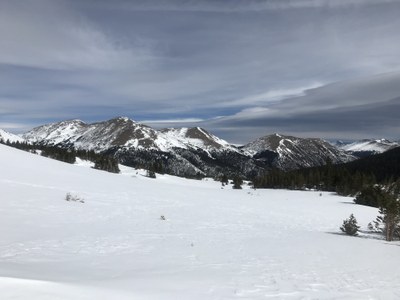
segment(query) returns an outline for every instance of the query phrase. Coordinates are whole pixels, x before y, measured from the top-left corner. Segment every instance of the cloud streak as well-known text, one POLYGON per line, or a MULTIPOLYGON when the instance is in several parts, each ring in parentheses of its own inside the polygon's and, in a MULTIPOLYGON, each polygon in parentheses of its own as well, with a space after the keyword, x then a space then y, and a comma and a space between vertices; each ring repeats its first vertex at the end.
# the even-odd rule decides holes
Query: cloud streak
POLYGON ((202 123, 207 124, 217 131, 223 132, 236 142, 245 142, 241 137, 245 136, 253 138, 273 132, 291 134, 308 137, 316 136, 328 138, 378 138, 382 136, 393 139, 398 139, 400 135, 398 112, 400 107, 400 73, 391 73, 350 81, 336 83, 310 90, 303 96, 286 99, 270 108, 266 107, 255 107, 245 109, 233 115, 220 118, 202 123))
POLYGON ((72 9, 65 3, 60 1, 38 0, 18 1, 2 1, 0 5, 0 44, 1 50, 0 63, 12 65, 50 69, 100 69, 121 68, 129 64, 135 65, 148 58, 150 50, 144 47, 140 47, 127 49, 99 30, 86 18, 72 9))
POLYGON ((313 0, 225 1, 119 1, 7 0, 0 3, 0 119, 3 124, 14 124, 14 131, 48 122, 77 118, 90 122, 123 115, 158 126, 200 125, 237 142, 247 141, 251 138, 276 131, 321 136, 364 136, 368 133, 389 137, 398 132, 384 119, 393 120, 389 110, 380 109, 382 126, 375 119, 374 111, 380 106, 389 107, 400 95, 397 73, 400 69, 400 41, 397 37, 400 30, 400 5, 397 1, 341 0, 313 0), (353 126, 349 120, 353 113, 361 123, 361 117, 364 113, 380 131, 364 130, 362 126, 353 126), (340 115, 347 117, 337 124, 333 120, 340 115))
MULTIPOLYGON (((160 0, 140 1, 127 1, 120 3, 124 9, 127 9, 135 11, 173 11, 196 12, 218 12, 226 13, 249 12, 285 10, 312 8, 325 8, 346 7, 372 5, 376 5, 379 3, 374 0, 247 0, 249 1, 233 0, 228 2, 208 0, 198 1, 179 0, 165 1, 160 0)), ((397 0, 381 0, 380 4, 394 3, 397 0)), ((114 5, 102 2, 105 7, 111 7, 114 5)))

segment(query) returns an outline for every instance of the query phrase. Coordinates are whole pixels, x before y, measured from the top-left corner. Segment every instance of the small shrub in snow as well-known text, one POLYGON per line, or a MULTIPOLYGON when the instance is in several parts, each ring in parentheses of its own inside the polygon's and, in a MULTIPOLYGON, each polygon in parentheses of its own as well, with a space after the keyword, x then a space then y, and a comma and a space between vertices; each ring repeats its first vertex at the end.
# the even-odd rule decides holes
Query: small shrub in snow
POLYGON ((348 235, 355 236, 358 234, 358 231, 360 227, 358 226, 357 221, 353 214, 351 214, 349 218, 344 220, 343 223, 344 224, 340 227, 341 231, 342 231, 348 235))
POLYGON ((156 173, 152 170, 147 170, 146 175, 146 177, 151 178, 156 178, 156 173))
POLYGON ((74 195, 70 194, 72 193, 67 193, 65 197, 66 202, 67 201, 76 202, 84 203, 84 199, 79 197, 80 196, 74 195))

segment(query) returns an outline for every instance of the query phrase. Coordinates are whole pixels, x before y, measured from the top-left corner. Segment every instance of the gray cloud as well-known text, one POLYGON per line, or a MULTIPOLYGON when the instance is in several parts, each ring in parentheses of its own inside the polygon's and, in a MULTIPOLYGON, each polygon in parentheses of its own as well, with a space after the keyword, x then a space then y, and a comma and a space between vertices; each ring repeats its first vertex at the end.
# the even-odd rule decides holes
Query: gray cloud
POLYGON ((257 137, 274 132, 310 137, 314 136, 326 138, 377 138, 382 137, 398 139, 400 135, 399 119, 400 101, 400 73, 392 73, 349 81, 336 83, 307 91, 304 96, 286 99, 269 107, 256 107, 246 109, 234 115, 207 121, 197 125, 209 125, 215 132, 219 132, 235 142, 242 143, 257 137), (242 139, 247 136, 247 140, 242 139))
POLYGON ((141 46, 127 49, 119 45, 116 41, 97 29, 95 25, 81 14, 69 7, 68 2, 44 0, 31 0, 23 1, 17 0, 15 1, 2 1, 0 5, 0 44, 1 50, 0 63, 5 64, 53 69, 107 69, 126 66, 127 63, 132 64, 139 63, 147 58, 149 49, 141 46))
MULTIPOLYGON (((246 141, 257 135, 280 131, 328 136, 364 136, 363 126, 356 126, 350 131, 333 122, 335 113, 362 115, 355 107, 372 107, 396 99, 400 94, 394 87, 398 82, 397 75, 374 75, 400 71, 400 41, 397 37, 400 29, 400 3, 394 1, 350 0, 248 1, 164 1, 95 1, 4 0, 0 4, 0 126, 16 131, 45 122, 78 117, 89 122, 125 114, 136 120, 156 121, 157 126, 179 124, 200 124, 236 141, 246 141), (321 116, 321 126, 316 126, 318 117, 321 116)), ((382 127, 375 121, 381 132, 368 132, 389 137, 396 131, 391 127, 382 127)), ((373 108, 363 111, 372 117, 373 108)), ((382 118, 390 112, 381 110, 382 118)))
MULTIPOLYGON (((245 1, 239 0, 232 0, 228 2, 224 1, 206 0, 199 1, 183 0, 173 0, 165 1, 161 0, 139 1, 132 1, 126 0, 119 3, 123 8, 138 11, 173 11, 218 12, 224 12, 228 13, 237 12, 249 12, 271 10, 282 10, 308 8, 324 8, 344 7, 366 5, 373 5, 397 2, 395 0, 381 0, 378 2, 375 0, 249 0, 245 1)), ((102 3, 103 6, 108 7, 114 7, 114 4, 106 1, 102 3)))

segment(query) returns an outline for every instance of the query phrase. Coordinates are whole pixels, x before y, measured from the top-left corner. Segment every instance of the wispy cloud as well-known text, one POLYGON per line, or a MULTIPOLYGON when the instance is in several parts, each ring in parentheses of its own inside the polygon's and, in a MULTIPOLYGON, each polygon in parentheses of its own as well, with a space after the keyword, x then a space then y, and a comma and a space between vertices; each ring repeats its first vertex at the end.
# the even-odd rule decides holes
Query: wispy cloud
POLYGON ((262 93, 254 95, 247 96, 239 99, 230 100, 225 102, 224 101, 213 104, 216 106, 231 107, 236 107, 264 105, 268 105, 275 104, 285 99, 290 98, 304 96, 309 90, 314 89, 323 85, 323 84, 319 83, 315 83, 304 87, 298 88, 282 89, 272 90, 262 93))
MULTIPOLYGON (((120 3, 124 8, 137 11, 175 11, 198 12, 228 12, 226 13, 269 11, 308 8, 324 8, 344 7, 364 5, 374 5, 394 2, 397 0, 380 0, 379 2, 375 0, 250 0, 246 1, 238 0, 223 1, 205 0, 198 1, 186 0, 175 0, 165 1, 161 0, 139 1, 127 1, 120 3)), ((103 3, 103 5, 111 7, 114 5, 112 4, 103 3)))
MULTIPOLYGON (((215 1, 151 0, 147 1, 105 0, 68 1, 60 0, 0 1, 0 118, 3 123, 20 123, 28 126, 64 119, 79 118, 89 122, 96 121, 119 115, 126 115, 136 120, 150 122, 156 126, 183 126, 194 124, 219 131, 222 137, 245 140, 256 134, 280 131, 302 131, 320 135, 345 134, 343 123, 351 126, 349 119, 352 112, 361 122, 362 110, 371 121, 375 119, 373 106, 382 103, 388 108, 400 92, 395 87, 399 80, 391 75, 376 77, 372 75, 400 71, 400 20, 398 16, 400 1, 345 0, 251 0, 215 1), (335 126, 334 119, 341 115, 346 117, 335 126), (330 126, 317 126, 317 120, 330 126)), ((366 126, 356 126, 359 134, 364 135, 366 126)), ((384 122, 389 135, 397 131, 384 122)), ((391 120, 390 110, 379 110, 391 120)))
POLYGON ((96 26, 81 14, 72 9, 65 3, 61 1, 39 0, 17 1, 2 1, 0 5, 0 63, 12 65, 53 69, 106 69, 123 68, 128 65, 134 66, 148 59, 150 50, 142 45, 127 48, 119 41, 112 38, 96 28, 96 26))
POLYGON ((315 136, 329 138, 369 138, 373 137, 380 138, 384 137, 394 139, 398 139, 400 135, 400 128, 398 124, 398 111, 400 111, 400 73, 392 73, 343 82, 339 82, 320 87, 309 91, 300 97, 288 98, 271 108, 263 107, 246 108, 235 114, 206 122, 217 132, 224 134, 236 142, 244 142, 246 136, 248 141, 259 136, 275 132, 305 136, 315 136))

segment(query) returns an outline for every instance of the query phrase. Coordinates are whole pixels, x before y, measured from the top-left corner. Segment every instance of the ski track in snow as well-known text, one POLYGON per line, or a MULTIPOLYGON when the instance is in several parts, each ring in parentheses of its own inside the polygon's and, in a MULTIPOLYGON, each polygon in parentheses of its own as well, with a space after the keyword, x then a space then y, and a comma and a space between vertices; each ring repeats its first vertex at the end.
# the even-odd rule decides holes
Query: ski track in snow
POLYGON ((0 283, 1 299, 186 299, 400 299, 400 271, 393 264, 400 259, 399 242, 389 243, 363 234, 359 237, 350 237, 340 234, 339 227, 344 219, 354 213, 363 229, 376 217, 377 209, 354 205, 351 198, 339 197, 329 193, 272 190, 234 190, 210 179, 198 181, 159 175, 154 179, 143 177, 144 171, 121 166, 122 174, 118 175, 62 163, 0 145, 0 189, 2 193, 0 205, 0 283), (67 191, 82 198, 86 203, 64 201, 67 191))

